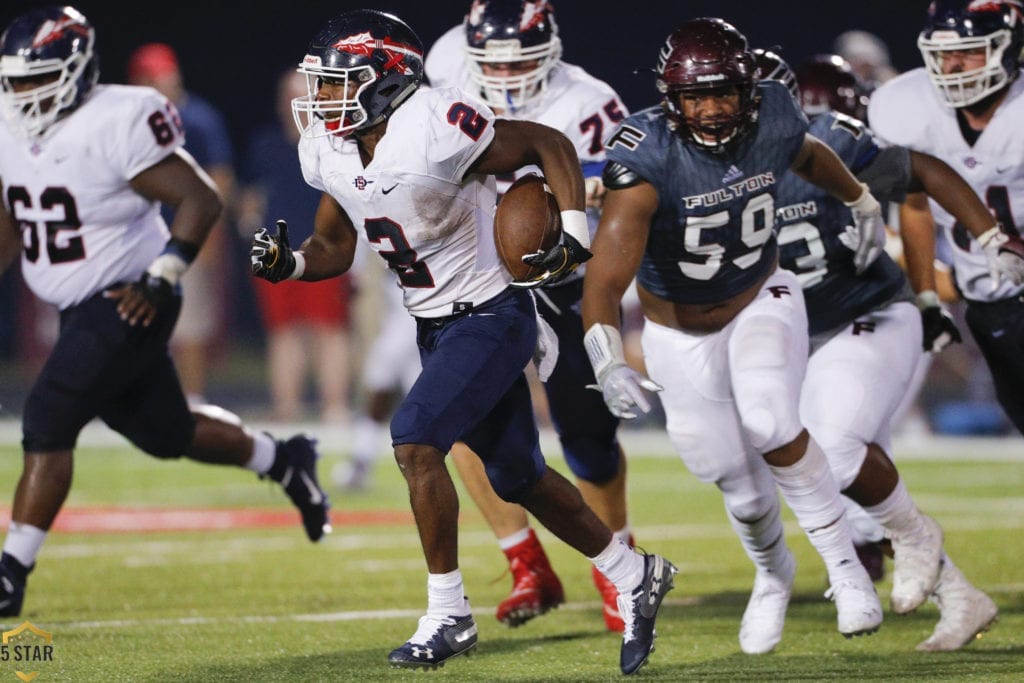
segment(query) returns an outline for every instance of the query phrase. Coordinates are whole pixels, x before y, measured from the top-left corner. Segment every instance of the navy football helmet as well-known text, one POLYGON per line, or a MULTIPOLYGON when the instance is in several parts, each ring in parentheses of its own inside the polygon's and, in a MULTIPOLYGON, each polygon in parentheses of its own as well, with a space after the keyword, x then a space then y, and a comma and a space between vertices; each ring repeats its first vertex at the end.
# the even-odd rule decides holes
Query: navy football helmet
POLYGON ((862 121, 866 120, 867 105, 869 100, 867 88, 854 73, 850 64, 840 56, 831 54, 823 54, 814 56, 796 69, 796 78, 799 88, 799 100, 806 115, 810 117, 831 111, 835 111, 862 121))
POLYGON ((95 32, 85 16, 70 6, 49 6, 30 11, 14 19, 0 37, 0 103, 4 117, 13 129, 29 137, 42 135, 50 125, 80 105, 92 90, 98 79, 98 61, 94 52, 95 32))
POLYGON ((757 63, 759 80, 775 80, 785 85, 795 99, 799 101, 799 94, 796 76, 788 63, 775 51, 758 48, 753 51, 757 63))
POLYGON ((393 15, 375 10, 363 9, 346 12, 332 19, 311 41, 306 55, 296 70, 307 76, 307 96, 294 99, 291 107, 300 134, 310 137, 329 135, 346 136, 357 130, 370 127, 385 121, 419 86, 423 78, 423 49, 421 41, 409 26, 393 15), (334 100, 320 99, 320 87, 325 80, 343 85, 346 93, 343 98, 334 100), (325 121, 322 127, 315 126, 317 118, 325 121))
POLYGON ((552 6, 545 0, 474 0, 465 20, 466 48, 471 76, 489 105, 502 110, 523 108, 541 97, 546 87, 549 74, 561 58, 562 48, 552 6), (485 65, 514 65, 520 63, 515 73, 504 75, 488 75, 484 70, 485 65))
POLYGON ((657 88, 663 96, 662 104, 671 127, 685 140, 717 153, 750 130, 757 119, 759 100, 756 94, 758 68, 755 57, 744 35, 724 20, 716 18, 699 18, 683 24, 669 35, 659 54, 657 88), (731 90, 739 96, 739 105, 735 113, 687 119, 684 115, 679 96, 731 90))
POLYGON ((947 104, 957 108, 971 105, 1002 89, 1017 77, 1024 40, 1024 7, 1020 0, 934 0, 929 8, 925 27, 919 36, 918 45, 933 83, 947 104), (944 55, 950 51, 985 50, 985 63, 981 68, 955 73, 944 73, 943 67, 944 55))

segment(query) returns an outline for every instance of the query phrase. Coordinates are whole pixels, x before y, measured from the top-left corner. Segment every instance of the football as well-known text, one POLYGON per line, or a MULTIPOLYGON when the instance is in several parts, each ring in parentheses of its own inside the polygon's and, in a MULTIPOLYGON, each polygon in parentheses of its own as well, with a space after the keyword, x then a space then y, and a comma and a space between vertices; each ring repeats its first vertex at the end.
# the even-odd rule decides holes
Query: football
POLYGON ((550 249, 560 242, 562 228, 560 212, 555 197, 548 189, 542 176, 535 174, 528 174, 516 180, 501 198, 496 209, 494 224, 494 239, 499 257, 515 281, 526 281, 541 274, 541 270, 522 262, 522 256, 550 249))

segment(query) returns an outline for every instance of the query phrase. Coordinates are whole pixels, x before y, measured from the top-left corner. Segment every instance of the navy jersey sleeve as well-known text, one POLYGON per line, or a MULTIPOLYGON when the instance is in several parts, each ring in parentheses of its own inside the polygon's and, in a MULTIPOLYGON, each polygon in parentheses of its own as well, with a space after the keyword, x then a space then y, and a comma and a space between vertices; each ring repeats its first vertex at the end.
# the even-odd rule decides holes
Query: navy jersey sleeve
POLYGON ((802 146, 809 127, 808 120, 786 87, 777 81, 763 81, 758 84, 758 93, 761 99, 759 110, 757 139, 760 145, 774 147, 790 165, 802 146))
POLYGON ((648 182, 654 184, 664 170, 667 150, 672 141, 666 138, 667 126, 664 125, 664 115, 659 107, 655 106, 641 111, 628 117, 608 138, 605 144, 607 160, 616 162, 632 171, 648 182))

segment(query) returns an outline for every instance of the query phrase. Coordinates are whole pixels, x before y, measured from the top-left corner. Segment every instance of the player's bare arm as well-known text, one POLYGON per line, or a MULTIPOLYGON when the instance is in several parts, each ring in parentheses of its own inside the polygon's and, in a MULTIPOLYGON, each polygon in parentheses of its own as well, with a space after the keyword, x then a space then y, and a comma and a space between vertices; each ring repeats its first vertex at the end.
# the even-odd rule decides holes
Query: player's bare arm
POLYGON ((597 323, 619 327, 621 299, 637 271, 641 262, 648 237, 650 222, 658 206, 658 195, 654 187, 646 181, 626 188, 609 190, 606 194, 604 208, 593 246, 594 258, 589 262, 584 282, 584 295, 582 307, 584 330, 597 323))
POLYGON ((173 295, 173 289, 202 246, 223 209, 223 203, 211 179, 184 150, 179 150, 135 176, 130 184, 137 193, 149 199, 165 203, 175 208, 175 217, 170 227, 171 237, 168 247, 151 265, 140 282, 130 283, 106 290, 107 297, 118 301, 118 313, 129 325, 148 327, 156 318, 159 308, 167 303, 173 295))
POLYGON ((579 161, 574 146, 562 133, 545 125, 526 121, 499 120, 494 123, 495 138, 470 169, 469 173, 492 174, 510 173, 528 165, 536 165, 541 168, 561 210, 584 210, 586 192, 579 161))
MULTIPOLYGON (((20 253, 22 246, 20 233, 12 217, 4 204, 0 201, 0 274, 6 270, 20 253)), ((2 183, 0 183, 0 193, 2 193, 2 183)))
POLYGON ((979 237, 996 225, 996 220, 971 187, 960 175, 945 162, 931 155, 911 150, 910 155, 914 181, 944 209, 956 218, 974 237, 979 237))
POLYGON ((349 270, 353 262, 357 241, 357 234, 350 218, 341 205, 331 195, 324 193, 322 197, 315 218, 314 232, 302 245, 301 250, 305 260, 305 270, 300 279, 310 281, 320 280, 340 275, 349 270))

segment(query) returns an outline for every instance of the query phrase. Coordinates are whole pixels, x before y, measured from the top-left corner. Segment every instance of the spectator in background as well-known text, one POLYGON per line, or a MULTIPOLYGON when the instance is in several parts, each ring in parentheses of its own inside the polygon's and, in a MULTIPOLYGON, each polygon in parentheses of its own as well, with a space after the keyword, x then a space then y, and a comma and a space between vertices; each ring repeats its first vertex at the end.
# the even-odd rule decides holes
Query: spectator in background
POLYGON ((870 90, 897 75, 897 71, 893 68, 889 49, 882 39, 873 33, 860 30, 851 30, 838 35, 833 44, 833 52, 841 56, 849 62, 854 72, 870 90))
MULTIPOLYGON (((349 387, 349 345, 350 278, 346 275, 340 278, 311 283, 283 282, 275 286, 263 280, 253 280, 267 334, 269 377, 274 419, 285 421, 302 417, 302 396, 308 366, 316 369, 313 375, 318 385, 321 418, 325 423, 347 420, 347 395, 349 387), (312 349, 307 343, 307 336, 312 338, 312 349)), ((258 129, 251 138, 241 168, 243 184, 238 197, 237 216, 239 231, 249 234, 278 218, 288 217, 300 243, 310 236, 321 194, 303 181, 297 150, 299 133, 292 120, 291 100, 306 94, 305 78, 290 68, 278 81, 275 121, 258 129)))
MULTIPOLYGON (((213 180, 229 207, 235 178, 233 152, 224 117, 210 103, 186 90, 176 53, 170 46, 162 43, 148 43, 137 48, 131 55, 128 65, 128 79, 131 84, 153 86, 177 107, 185 129, 186 149, 213 180)), ((198 259, 183 279, 185 302, 171 341, 171 347, 189 403, 203 403, 213 341, 220 330, 223 317, 224 280, 223 276, 226 250, 223 215, 214 227, 198 259)), ((173 212, 166 204, 163 209, 164 220, 171 223, 173 212)))

